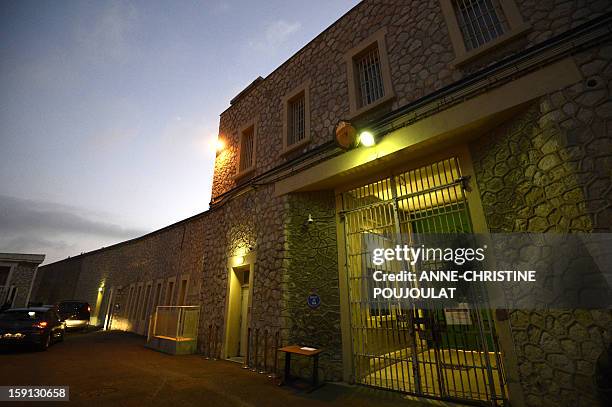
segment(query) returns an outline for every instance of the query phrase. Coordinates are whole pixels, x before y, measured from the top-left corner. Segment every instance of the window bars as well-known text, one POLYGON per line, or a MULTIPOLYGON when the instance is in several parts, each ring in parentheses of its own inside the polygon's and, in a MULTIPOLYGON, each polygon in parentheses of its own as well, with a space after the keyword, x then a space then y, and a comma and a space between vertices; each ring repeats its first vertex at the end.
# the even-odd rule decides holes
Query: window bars
POLYGON ((296 144, 305 139, 305 96, 303 92, 300 95, 289 102, 289 130, 287 136, 287 146, 291 146, 296 144))
POLYGON ((252 168, 254 164, 254 127, 251 127, 242 132, 240 153, 239 170, 241 172, 248 170, 252 168))
POLYGON ((498 0, 454 0, 453 2, 464 41, 467 51, 477 48, 502 35, 507 29, 507 25, 498 0))
POLYGON ((367 106, 384 96, 384 91, 380 59, 378 46, 373 46, 355 60, 356 69, 358 74, 359 102, 359 107, 367 106))

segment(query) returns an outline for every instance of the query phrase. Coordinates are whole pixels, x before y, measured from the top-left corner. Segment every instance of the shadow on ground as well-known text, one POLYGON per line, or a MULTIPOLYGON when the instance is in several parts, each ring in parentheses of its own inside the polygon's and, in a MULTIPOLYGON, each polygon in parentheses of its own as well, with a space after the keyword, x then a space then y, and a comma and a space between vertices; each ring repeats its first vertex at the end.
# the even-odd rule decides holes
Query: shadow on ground
POLYGON ((435 401, 419 401, 409 400, 401 394, 381 391, 363 387, 329 383, 312 393, 286 386, 275 386, 267 376, 242 369, 238 364, 226 361, 210 361, 199 355, 171 356, 144 348, 144 338, 124 332, 98 332, 69 332, 64 342, 53 345, 46 352, 36 352, 29 349, 5 350, 0 353, 0 385, 70 385, 70 403, 58 403, 44 402, 41 406, 55 405, 62 406, 70 405, 91 407, 100 406, 237 406, 307 407, 328 406, 386 406, 407 407, 441 405, 454 405, 435 401))

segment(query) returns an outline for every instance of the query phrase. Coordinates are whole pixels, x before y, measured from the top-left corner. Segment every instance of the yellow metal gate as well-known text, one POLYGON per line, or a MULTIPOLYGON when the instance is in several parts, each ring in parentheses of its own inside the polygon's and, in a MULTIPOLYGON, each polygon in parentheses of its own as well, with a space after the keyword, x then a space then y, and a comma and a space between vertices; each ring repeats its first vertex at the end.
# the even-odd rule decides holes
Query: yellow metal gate
MULTIPOLYGON (((373 246, 384 248, 413 243, 412 238, 417 234, 438 234, 471 233, 472 229, 466 196, 467 178, 462 176, 457 158, 451 158, 409 171, 397 174, 343 193, 341 217, 344 221, 347 264, 354 375, 356 383, 434 398, 466 401, 488 405, 505 405, 506 393, 502 364, 491 311, 465 303, 455 309, 420 308, 404 301, 374 299, 371 293, 372 273, 381 267, 374 265, 371 258, 373 246)), ((386 273, 398 273, 401 266, 384 264, 386 273)), ((387 286, 392 288, 407 283, 387 282, 387 286)))

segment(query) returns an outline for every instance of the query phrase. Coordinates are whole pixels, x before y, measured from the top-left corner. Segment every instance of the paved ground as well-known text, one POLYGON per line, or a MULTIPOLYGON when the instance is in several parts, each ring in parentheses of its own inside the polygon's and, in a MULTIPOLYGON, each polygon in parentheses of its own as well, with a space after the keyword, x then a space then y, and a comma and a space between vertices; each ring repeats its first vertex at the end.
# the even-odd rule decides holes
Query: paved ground
MULTIPOLYGON (((100 406, 238 406, 242 407, 255 406, 309 407, 326 406, 388 406, 407 407, 449 405, 441 402, 420 402, 409 400, 400 394, 378 391, 358 386, 328 384, 310 394, 291 388, 274 386, 266 376, 241 369, 240 365, 225 361, 210 361, 198 355, 180 356, 170 356, 144 348, 144 338, 120 332, 69 333, 63 343, 55 344, 45 352, 0 350, 0 385, 70 385, 71 403, 35 403, 35 405, 74 405, 91 407, 100 406)), ((24 406, 24 402, 14 404, 24 406)))

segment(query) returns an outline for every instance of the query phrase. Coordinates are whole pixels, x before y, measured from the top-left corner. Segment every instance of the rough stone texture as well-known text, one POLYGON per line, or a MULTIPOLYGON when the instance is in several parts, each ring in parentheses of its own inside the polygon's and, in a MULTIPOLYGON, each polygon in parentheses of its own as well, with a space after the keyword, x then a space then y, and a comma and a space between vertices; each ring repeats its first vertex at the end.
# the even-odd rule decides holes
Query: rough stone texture
MULTIPOLYGON (((33 299, 47 303, 68 299, 86 300, 92 307, 93 316, 99 287, 103 285, 105 289, 98 321, 103 321, 110 287, 122 287, 121 292, 116 292, 115 303, 120 304, 120 308, 113 316, 113 327, 137 332, 144 333, 144 322, 126 318, 128 287, 131 283, 148 282, 163 279, 165 283, 170 278, 187 274, 191 277, 185 305, 199 303, 200 282, 201 278, 204 228, 206 217, 199 215, 139 238, 44 266, 39 268, 39 287, 33 299)), ((178 284, 175 284, 175 299, 178 291, 178 284)))
POLYGON ((256 255, 257 259, 254 265, 252 295, 252 306, 250 314, 249 327, 253 330, 267 330, 271 336, 280 331, 281 281, 283 270, 284 235, 283 230, 283 198, 273 198, 271 187, 263 187, 228 202, 224 205, 209 212, 216 220, 208 224, 205 237, 203 285, 201 295, 202 308, 207 311, 202 314, 200 334, 201 351, 208 352, 208 337, 214 338, 212 346, 216 355, 219 356, 223 345, 225 329, 225 315, 230 267, 230 258, 246 251, 256 255))
MULTIPOLYGON (((205 232, 204 269, 201 297, 202 309, 200 336, 200 351, 220 358, 224 346, 228 279, 232 257, 247 251, 256 255, 253 272, 252 303, 248 326, 251 330, 251 358, 253 358, 253 345, 255 330, 259 336, 258 364, 263 364, 263 337, 268 332, 268 366, 272 365, 272 351, 275 335, 279 333, 280 345, 300 343, 306 345, 326 347, 320 363, 321 377, 330 380, 340 380, 342 372, 336 237, 334 217, 335 210, 333 193, 299 194, 275 199, 272 187, 260 187, 210 211, 216 222, 209 223, 205 232), (310 310, 305 300, 314 288, 323 299, 323 304, 317 310, 310 310), (302 229, 310 212, 317 221, 310 228, 302 229)), ((310 367, 297 362, 295 374, 308 376, 310 367)))
POLYGON ((78 294, 76 292, 76 285, 80 276, 82 257, 78 256, 39 267, 32 294, 33 301, 40 302, 44 304, 53 304, 63 300, 71 299, 75 299, 78 294), (60 280, 63 284, 57 284, 60 280))
MULTIPOLYGON (((338 271, 338 258, 335 213, 335 198, 332 190, 321 192, 291 194, 288 199, 285 229, 287 246, 286 257, 286 271, 283 277, 283 340, 289 344, 299 344, 326 349, 320 358, 320 378, 327 380, 342 380, 342 341, 340 327, 340 315, 338 271), (321 298, 321 305, 313 309, 307 305, 307 297, 314 292, 321 298), (314 223, 306 223, 310 214, 314 223)), ((301 361, 296 359, 294 374, 304 377, 309 377, 312 368, 309 360, 302 360, 303 364, 297 364, 301 361)))
MULTIPOLYGON (((224 343, 226 306, 231 258, 246 250, 255 257, 249 327, 257 332, 281 333, 282 344, 302 342, 329 349, 321 362, 324 378, 335 380, 341 375, 336 241, 332 223, 333 201, 332 193, 303 193, 275 198, 273 185, 251 179, 332 140, 335 125, 349 114, 345 52, 383 27, 387 27, 386 44, 395 99, 375 112, 373 116, 404 105, 459 80, 474 71, 612 9, 611 1, 589 1, 517 0, 517 6, 532 29, 523 36, 461 67, 448 65, 455 57, 438 1, 383 1, 365 0, 326 30, 223 112, 220 119, 219 133, 228 146, 216 159, 212 195, 214 205, 208 212, 140 239, 72 259, 65 264, 82 261, 73 294, 94 304, 98 288, 103 281, 107 287, 189 273, 202 287, 192 284, 188 301, 202 304, 199 338, 200 351, 220 356, 224 343), (310 144, 288 156, 282 156, 282 97, 306 80, 310 80, 311 138, 310 144), (257 128, 255 173, 235 180, 239 128, 255 120, 257 128), (306 296, 315 288, 324 302, 318 310, 305 308, 306 296), (301 230, 309 212, 315 219, 314 227, 301 230), (249 186, 238 192, 236 185, 249 186)), ((586 80, 547 96, 507 124, 488 134, 471 147, 489 228, 493 231, 609 231, 611 222, 610 153, 612 48, 608 46, 574 56, 586 80)), ((604 341, 609 341, 610 319, 608 311, 513 312, 512 317, 514 340, 528 405, 592 405, 592 364, 604 341)), ((138 330, 137 322, 117 318, 127 329, 138 330)), ((118 300, 125 303, 126 288, 118 300)), ((302 374, 303 365, 295 368, 302 374)))
MULTIPOLYGON (((13 303, 15 307, 22 307, 27 305, 27 298, 31 288, 34 275, 38 266, 32 263, 18 262, 14 267, 10 276, 9 286, 14 286, 17 291, 16 292, 13 303)), ((1 302, 0 305, 4 305, 1 302)), ((4 264, 10 264, 8 263, 3 263, 4 264)))
MULTIPOLYGON (((542 98, 519 116, 473 143, 471 147, 476 175, 489 228, 493 232, 610 232, 612 203, 612 112, 610 108, 612 71, 612 45, 606 44, 574 57, 584 76, 583 81, 542 98)), ((610 310, 555 310, 547 312, 516 310, 511 313, 513 338, 527 403, 531 406, 592 406, 597 404, 593 382, 594 364, 600 353, 611 340, 612 320, 610 310)))
POLYGON ((226 141, 227 149, 216 160, 212 195, 213 199, 256 176, 326 142, 333 140, 335 127, 338 122, 349 117, 347 71, 343 54, 383 27, 387 29, 386 40, 393 90, 396 96, 391 105, 382 109, 397 108, 461 79, 476 70, 594 18, 612 9, 612 2, 604 0, 543 0, 515 0, 524 21, 532 27, 526 34, 491 52, 483 54, 468 65, 453 68, 448 64, 456 58, 438 0, 421 1, 365 0, 309 43, 221 114, 219 134, 226 141), (282 97, 307 80, 310 80, 311 142, 304 148, 289 156, 282 156, 282 97), (257 119, 256 169, 253 175, 235 181, 239 128, 257 119))
MULTIPOLYGON (((219 133, 228 145, 216 160, 212 196, 213 202, 238 186, 248 184, 251 179, 333 139, 334 125, 349 115, 346 65, 343 54, 382 27, 387 28, 386 43, 395 99, 384 110, 397 108, 452 83, 481 68, 569 29, 612 9, 612 3, 597 1, 516 1, 522 16, 532 28, 525 35, 462 66, 452 68, 449 64, 455 57, 438 1, 420 2, 364 1, 236 101, 221 115, 219 133), (282 97, 306 80, 310 80, 311 143, 290 156, 282 156, 282 97), (240 128, 254 120, 257 127, 256 170, 247 177, 235 179, 240 128)), ((586 78, 584 82, 542 99, 540 104, 479 142, 483 146, 475 149, 476 163, 489 225, 493 231, 579 231, 604 230, 610 223, 608 139, 604 120, 610 112, 608 82, 601 76, 609 72, 610 49, 604 48, 592 54, 575 56, 586 78), (585 188, 591 188, 588 199, 584 198, 585 188), (595 198, 605 193, 607 199, 595 198)), ((218 324, 217 347, 222 347, 223 316, 227 283, 227 259, 234 245, 229 229, 247 230, 257 252, 253 303, 268 310, 267 314, 254 309, 250 326, 254 329, 283 329, 283 341, 301 341, 313 327, 314 313, 304 313, 298 304, 318 280, 306 280, 293 270, 303 250, 316 250, 311 239, 296 239, 300 218, 307 219, 306 210, 295 196, 288 197, 283 207, 281 198, 265 198, 267 187, 258 187, 235 200, 220 205, 224 225, 212 232, 222 247, 213 249, 204 279, 214 285, 213 289, 203 289, 202 298, 211 314, 205 313, 203 326, 218 324), (280 275, 282 282, 282 322, 276 321, 280 275), (267 224, 271 219, 286 219, 286 236, 276 223, 267 224)), ((523 374, 529 402, 533 405, 560 395, 535 390, 538 378, 523 374)), ((334 379, 340 370, 335 360, 327 360, 327 374, 334 379)), ((526 367, 525 347, 517 340, 517 348, 526 367)), ((565 388, 575 391, 581 378, 572 376, 572 385, 565 388)), ((332 323, 324 325, 325 336, 335 328, 332 323)), ((337 348, 336 341, 320 346, 337 348)), ((521 328, 519 321, 513 321, 518 333, 521 328)), ((549 364, 561 363, 553 357, 549 364)), ((605 333, 605 322, 598 322, 605 333)), ((301 197, 316 207, 310 198, 301 197)), ((317 244, 328 245, 321 239, 317 244)))

